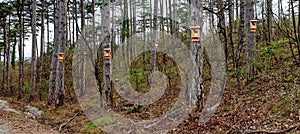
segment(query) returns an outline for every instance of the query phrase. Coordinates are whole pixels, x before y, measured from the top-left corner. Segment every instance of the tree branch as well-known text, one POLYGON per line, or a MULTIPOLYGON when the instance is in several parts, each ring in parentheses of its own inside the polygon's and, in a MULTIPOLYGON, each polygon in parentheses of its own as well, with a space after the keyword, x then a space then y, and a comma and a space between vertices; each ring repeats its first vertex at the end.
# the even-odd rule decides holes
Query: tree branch
POLYGON ((293 130, 299 129, 299 127, 300 125, 297 126, 293 126, 284 130, 278 131, 272 131, 262 130, 254 131, 246 132, 247 134, 260 133, 276 134, 277 134, 289 132, 293 130))
POLYGON ((78 111, 75 115, 66 122, 60 125, 59 130, 60 133, 62 129, 64 126, 65 126, 74 119, 81 113, 79 112, 78 111))

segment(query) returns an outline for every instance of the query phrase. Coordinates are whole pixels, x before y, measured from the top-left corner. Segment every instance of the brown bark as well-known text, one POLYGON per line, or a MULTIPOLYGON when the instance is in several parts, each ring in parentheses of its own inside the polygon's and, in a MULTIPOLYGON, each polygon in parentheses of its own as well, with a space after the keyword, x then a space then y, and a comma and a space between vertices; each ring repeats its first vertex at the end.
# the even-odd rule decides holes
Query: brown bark
POLYGON ((229 10, 228 8, 229 12, 229 30, 228 34, 229 38, 229 42, 231 49, 232 55, 232 59, 233 63, 235 59, 234 45, 233 40, 233 27, 234 29, 233 24, 233 20, 234 16, 232 6, 233 8, 233 4, 232 0, 229 0, 229 10))
MULTIPOLYGON (((55 16, 54 23, 54 42, 52 48, 52 57, 50 69, 49 89, 48 94, 48 105, 55 103, 55 94, 56 84, 57 66, 57 62, 58 46, 56 41, 58 37, 58 26, 59 26, 56 14, 59 11, 55 10, 54 11, 54 18, 55 16)), ((58 8, 56 2, 57 4, 56 0, 54 4, 54 9, 58 8)))
MULTIPOLYGON (((57 3, 56 14, 55 16, 57 21, 58 27, 58 35, 56 39, 55 40, 55 44, 59 45, 58 46, 58 53, 65 53, 65 48, 67 43, 66 32, 67 34, 66 27, 67 20, 66 15, 66 0, 58 0, 57 3)), ((55 89, 56 87, 55 94, 55 105, 58 106, 62 106, 64 103, 64 62, 59 62, 57 63, 56 72, 57 72, 56 77, 56 84, 55 89)))
MULTIPOLYGON (((198 100, 202 99, 202 86, 201 86, 203 82, 202 78, 203 60, 203 45, 201 45, 201 42, 192 42, 192 39, 191 41, 190 51, 191 63, 191 71, 190 69, 191 76, 190 85, 191 91, 189 95, 189 99, 190 107, 194 102, 191 101, 198 100)), ((190 21, 190 26, 200 26, 201 28, 202 16, 202 8, 201 2, 203 1, 195 0, 190 0, 190 18, 189 23, 190 21)), ((202 31, 202 30, 203 29, 199 30, 202 31)))
POLYGON ((31 43, 32 47, 31 66, 31 72, 30 89, 30 93, 29 97, 28 102, 31 102, 32 101, 35 90, 36 78, 36 48, 37 50, 36 45, 37 45, 36 28, 36 0, 33 0, 32 5, 32 9, 33 7, 32 12, 32 45, 31 43))
POLYGON ((155 65, 156 59, 156 50, 155 46, 157 39, 157 31, 158 15, 158 0, 154 0, 154 11, 153 22, 152 39, 151 52, 150 67, 148 76, 148 80, 151 84, 152 80, 152 77, 154 73, 156 64, 155 65))
POLYGON ((242 52, 244 44, 244 27, 245 23, 244 16, 245 10, 244 8, 245 0, 240 0, 240 25, 238 31, 238 46, 235 59, 235 68, 239 68, 241 65, 240 66, 240 61, 242 56, 242 52))
POLYGON ((18 85, 18 94, 17 92, 18 96, 17 99, 20 100, 22 96, 23 79, 23 60, 24 62, 23 55, 23 45, 22 41, 23 37, 21 36, 23 36, 22 31, 23 23, 22 18, 24 3, 24 1, 20 2, 20 0, 18 0, 18 12, 19 26, 18 30, 19 36, 19 42, 18 46, 19 56, 19 68, 18 85))
MULTIPOLYGON (((110 0, 104 0, 104 6, 101 10, 101 14, 103 18, 102 21, 102 29, 101 31, 106 34, 105 35, 103 39, 102 46, 102 50, 104 50, 104 48, 111 48, 111 44, 110 39, 111 38, 110 33, 110 0)), ((104 69, 103 77, 104 81, 104 89, 105 99, 102 103, 104 108, 107 109, 109 100, 110 100, 111 88, 111 70, 110 66, 111 64, 111 60, 105 60, 103 55, 103 59, 104 63, 103 65, 104 69)))
POLYGON ((245 16, 246 24, 246 59, 247 69, 246 73, 247 81, 252 80, 254 75, 256 74, 255 69, 255 64, 256 50, 255 40, 256 40, 255 36, 256 36, 255 32, 250 32, 250 19, 251 21, 254 17, 254 12, 253 8, 254 2, 253 0, 250 0, 246 2, 246 12, 245 16))
MULTIPOLYGON (((42 4, 41 19, 41 35, 40 50, 39 66, 38 80, 41 84, 42 83, 43 67, 43 61, 44 45, 44 13, 45 1, 43 0, 41 0, 42 4)), ((42 97, 41 94, 42 94, 41 87, 39 87, 39 94, 40 102, 42 98, 40 97, 42 97)))

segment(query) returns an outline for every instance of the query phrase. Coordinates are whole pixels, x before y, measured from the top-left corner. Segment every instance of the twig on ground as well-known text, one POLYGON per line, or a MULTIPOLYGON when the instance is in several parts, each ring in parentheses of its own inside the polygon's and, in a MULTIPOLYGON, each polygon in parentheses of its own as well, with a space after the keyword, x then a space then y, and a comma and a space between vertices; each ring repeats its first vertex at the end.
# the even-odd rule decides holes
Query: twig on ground
POLYGON ((247 134, 260 133, 274 134, 278 134, 283 133, 290 132, 290 131, 298 129, 300 126, 300 125, 296 126, 293 126, 284 130, 278 131, 269 131, 265 130, 251 131, 246 132, 247 134))
POLYGON ((59 130, 60 133, 62 129, 64 126, 65 126, 74 119, 81 113, 79 112, 78 111, 75 115, 66 122, 60 125, 59 130))

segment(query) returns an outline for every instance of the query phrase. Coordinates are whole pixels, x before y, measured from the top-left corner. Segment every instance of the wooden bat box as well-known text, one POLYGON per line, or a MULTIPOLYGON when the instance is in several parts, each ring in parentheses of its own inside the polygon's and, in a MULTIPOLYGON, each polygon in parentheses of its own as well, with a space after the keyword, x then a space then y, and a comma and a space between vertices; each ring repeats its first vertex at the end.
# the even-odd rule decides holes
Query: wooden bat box
POLYGON ((194 26, 190 27, 191 32, 191 36, 192 42, 199 42, 200 40, 200 26, 194 26))
POLYGON ((111 54, 111 49, 109 48, 104 48, 104 59, 106 60, 110 60, 111 54))
POLYGON ((257 20, 250 20, 250 32, 255 33, 257 28, 257 20))
POLYGON ((58 61, 62 63, 63 61, 64 63, 64 53, 58 53, 58 61))

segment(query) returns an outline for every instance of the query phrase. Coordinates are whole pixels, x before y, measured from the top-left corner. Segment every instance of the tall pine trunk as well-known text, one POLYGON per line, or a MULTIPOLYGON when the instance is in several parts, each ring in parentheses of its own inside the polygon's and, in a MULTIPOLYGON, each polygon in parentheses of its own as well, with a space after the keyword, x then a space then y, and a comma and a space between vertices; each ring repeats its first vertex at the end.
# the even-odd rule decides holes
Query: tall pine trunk
MULTIPOLYGON (((111 38, 110 31, 110 0, 104 0, 104 5, 102 9, 101 10, 101 14, 103 18, 102 21, 102 29, 101 31, 106 34, 105 35, 103 39, 102 46, 102 50, 104 50, 104 48, 111 48, 111 44, 110 39, 111 38)), ((104 55, 103 57, 104 65, 103 63, 104 69, 103 77, 104 81, 104 89, 105 99, 102 103, 104 108, 107 109, 110 96, 111 92, 111 71, 110 64, 111 66, 111 62, 110 58, 109 60, 104 59, 104 55)))
POLYGON ((18 49, 19 53, 19 68, 18 85, 18 94, 17 92, 18 96, 17 99, 20 100, 22 96, 23 79, 23 51, 22 52, 23 48, 23 40, 22 42, 23 36, 22 38, 23 34, 22 30, 23 25, 22 16, 23 12, 24 0, 22 0, 22 3, 21 0, 18 0, 18 13, 19 25, 18 29, 19 39, 18 49))
MULTIPOLYGON (((203 61, 203 45, 200 43, 202 42, 193 42, 191 39, 190 42, 190 49, 191 67, 191 71, 190 69, 191 76, 190 85, 191 91, 189 95, 189 99, 190 105, 194 103, 193 100, 198 100, 202 99, 202 87, 201 85, 203 81, 202 79, 203 61)), ((193 26, 199 26, 201 27, 202 18, 201 11, 202 11, 201 4, 202 1, 200 0, 190 0, 190 21, 189 19, 190 24, 188 25, 193 26)), ((200 32, 200 34, 202 30, 201 28, 200 32)), ((201 40, 201 37, 200 36, 200 40, 201 40)))
POLYGON ((58 25, 59 27, 58 21, 56 17, 57 9, 56 11, 57 5, 57 1, 54 1, 54 18, 54 42, 52 46, 52 57, 50 69, 50 80, 49 84, 48 99, 48 105, 55 103, 55 94, 56 84, 57 66, 57 62, 58 46, 56 41, 58 37, 58 25))
MULTIPOLYGON (((57 5, 55 9, 56 11, 55 16, 57 21, 58 27, 57 26, 58 33, 57 31, 58 36, 55 36, 58 38, 55 38, 55 44, 57 44, 58 48, 58 53, 65 53, 65 48, 67 44, 66 32, 67 34, 66 27, 67 20, 66 11, 66 0, 58 0, 57 3, 57 5)), ((59 62, 57 63, 56 72, 57 72, 56 77, 56 84, 55 89, 56 87, 55 94, 55 104, 56 106, 60 106, 64 104, 64 66, 64 62, 59 62)))
MULTIPOLYGON (((42 2, 41 20, 41 34, 40 49, 39 67, 38 79, 39 83, 42 83, 43 69, 43 61, 44 45, 44 12, 45 4, 45 0, 40 1, 42 2)), ((41 93, 42 95, 41 87, 39 87, 39 99, 41 100, 42 98, 41 93)))
POLYGON ((229 10, 228 8, 229 12, 229 30, 228 34, 229 38, 229 43, 231 48, 232 56, 232 61, 234 62, 235 57, 234 53, 235 54, 234 50, 233 35, 233 27, 234 29, 233 24, 233 19, 234 17, 233 10, 234 12, 233 8, 233 4, 232 0, 229 0, 229 10))
POLYGON ((241 66, 240 63, 241 65, 240 61, 242 56, 242 52, 244 44, 244 27, 245 23, 244 16, 245 10, 244 8, 245 0, 240 0, 240 25, 238 31, 238 46, 235 59, 235 68, 239 68, 241 66))
POLYGON ((254 12, 253 8, 254 2, 253 0, 248 0, 246 3, 246 12, 245 16, 246 24, 246 59, 247 69, 246 73, 247 81, 248 81, 252 80, 254 75, 255 75, 255 62, 256 52, 256 48, 255 39, 256 41, 255 34, 256 36, 255 32, 250 32, 250 20, 253 20, 254 16, 254 12))
POLYGON ((158 11, 158 0, 154 0, 154 9, 153 22, 152 37, 151 54, 150 65, 148 77, 148 80, 151 84, 152 82, 152 77, 154 73, 155 69, 156 57, 156 50, 155 45, 157 41, 157 33, 158 11))
POLYGON ((36 78, 36 48, 37 50, 36 45, 37 45, 36 28, 36 0, 33 0, 32 5, 32 9, 33 7, 32 12, 32 49, 31 70, 30 88, 30 95, 28 101, 29 102, 31 102, 32 101, 35 90, 36 78))

